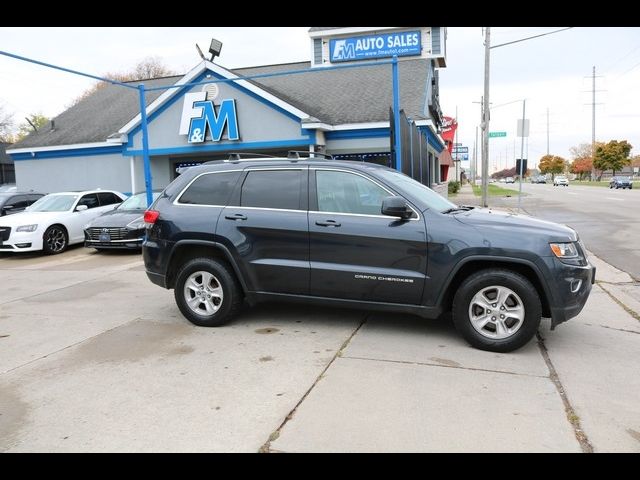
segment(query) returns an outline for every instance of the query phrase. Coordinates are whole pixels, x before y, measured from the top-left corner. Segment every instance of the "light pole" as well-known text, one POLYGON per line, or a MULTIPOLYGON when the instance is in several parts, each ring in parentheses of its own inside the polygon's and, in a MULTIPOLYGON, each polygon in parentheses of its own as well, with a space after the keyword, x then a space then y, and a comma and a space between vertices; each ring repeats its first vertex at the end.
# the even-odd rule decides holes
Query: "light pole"
POLYGON ((488 207, 488 164, 489 142, 489 119, 490 115, 489 111, 490 99, 489 95, 490 63, 490 27, 486 27, 485 34, 485 61, 484 84, 484 92, 482 109, 483 111, 483 120, 481 126, 483 135, 482 154, 482 207, 488 207))
POLYGON ((489 97, 490 61, 490 50, 496 48, 556 33, 573 28, 574 27, 567 27, 549 32, 520 39, 492 46, 490 44, 490 27, 485 27, 485 61, 484 84, 484 101, 482 129, 483 133, 483 147, 482 152, 483 156, 482 167, 482 206, 487 208, 488 204, 487 198, 488 196, 488 166, 489 144, 489 110, 488 105, 490 104, 489 97))

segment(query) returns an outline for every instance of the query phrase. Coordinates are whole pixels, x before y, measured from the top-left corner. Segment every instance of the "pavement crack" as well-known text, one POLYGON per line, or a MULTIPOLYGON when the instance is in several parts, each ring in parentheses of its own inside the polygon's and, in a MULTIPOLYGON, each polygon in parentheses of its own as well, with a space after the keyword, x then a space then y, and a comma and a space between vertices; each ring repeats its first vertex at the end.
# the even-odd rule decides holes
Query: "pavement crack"
POLYGON ((267 441, 259 448, 258 453, 274 453, 277 451, 271 449, 271 442, 276 440, 280 435, 281 431, 288 421, 292 419, 300 405, 301 405, 322 378, 324 378, 325 374, 338 357, 342 357, 342 353, 369 318, 371 315, 366 315, 359 324, 341 346, 322 371, 289 413, 285 417, 283 421, 275 431, 271 433, 267 441))
POLYGON ((611 293, 608 289, 604 287, 603 282, 595 282, 600 286, 602 290, 606 292, 611 298, 615 302, 625 310, 631 316, 638 321, 640 321, 640 314, 627 306, 611 293))
POLYGON ((640 332, 632 330, 618 328, 606 326, 604 325, 596 325, 602 328, 604 328, 619 331, 629 333, 640 334, 640 332))
POLYGON ((351 356, 343 357, 343 358, 369 361, 386 362, 391 363, 412 365, 427 366, 446 368, 493 373, 540 378, 550 378, 545 375, 537 375, 524 373, 512 372, 500 370, 487 369, 461 366, 449 365, 438 363, 408 361, 372 358, 351 356))
POLYGON ((555 368, 550 358, 549 353, 544 342, 544 339, 538 330, 536 335, 538 340, 538 345, 542 356, 550 372, 550 379, 554 384, 564 404, 566 416, 574 431, 575 436, 581 447, 583 453, 593 453, 593 447, 582 427, 580 419, 572 406, 555 368))

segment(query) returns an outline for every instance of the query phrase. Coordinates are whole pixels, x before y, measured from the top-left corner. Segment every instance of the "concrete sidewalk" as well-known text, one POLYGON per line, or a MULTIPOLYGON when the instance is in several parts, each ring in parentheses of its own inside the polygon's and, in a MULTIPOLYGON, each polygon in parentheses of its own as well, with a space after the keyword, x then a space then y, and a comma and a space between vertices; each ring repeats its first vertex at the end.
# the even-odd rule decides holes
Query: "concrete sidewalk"
POLYGON ((340 451, 486 452, 640 452, 640 355, 640 326, 637 305, 625 305, 610 292, 632 287, 628 276, 592 256, 602 280, 596 286, 582 314, 550 332, 548 321, 544 321, 538 339, 512 354, 497 354, 472 349, 461 340, 450 324, 429 324, 401 315, 370 315, 322 376, 298 408, 274 435, 277 439, 268 445, 271 450, 293 452, 340 451))

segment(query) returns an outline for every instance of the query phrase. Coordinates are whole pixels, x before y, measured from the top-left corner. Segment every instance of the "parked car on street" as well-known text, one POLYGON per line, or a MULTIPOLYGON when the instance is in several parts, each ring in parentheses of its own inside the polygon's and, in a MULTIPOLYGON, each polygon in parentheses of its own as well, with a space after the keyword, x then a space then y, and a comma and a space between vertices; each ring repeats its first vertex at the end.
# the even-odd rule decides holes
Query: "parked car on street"
POLYGON ((474 347, 503 353, 522 347, 534 337, 542 317, 550 317, 552 328, 580 313, 595 281, 595 269, 589 262, 575 229, 526 216, 468 206, 457 206, 420 183, 395 170, 370 163, 295 157, 216 161, 190 168, 170 184, 144 215, 148 233, 143 243, 143 257, 148 278, 155 284, 173 290, 180 312, 195 325, 214 327, 226 323, 238 313, 245 299, 251 306, 261 301, 292 301, 384 311, 397 311, 434 319, 451 310, 458 332, 474 347))
POLYGON ((569 186, 569 182, 567 177, 563 175, 556 175, 553 181, 553 185, 556 186, 560 186, 558 185, 565 186, 569 186))
POLYGON ((546 184, 546 177, 543 175, 537 175, 539 176, 535 176, 531 177, 531 183, 538 184, 546 184))
MULTIPOLYGON (((145 224, 143 220, 143 215, 147 207, 146 191, 131 196, 114 209, 107 212, 88 223, 84 228, 85 240, 85 247, 93 248, 97 250, 110 249, 141 249, 143 239, 145 232, 145 224)), ((157 199, 161 192, 153 192, 153 200, 157 199)))
POLYGON ((624 188, 632 189, 633 184, 631 179, 632 178, 628 177, 617 176, 612 178, 609 184, 609 189, 614 188, 618 189, 621 188, 626 189, 624 188))
POLYGON ((0 251, 11 252, 26 252, 43 250, 46 254, 56 254, 64 252, 70 244, 80 243, 84 241, 83 226, 96 217, 113 208, 124 200, 126 196, 120 192, 108 190, 93 190, 91 191, 53 193, 41 198, 34 203, 21 213, 0 218, 0 251))
POLYGON ((29 192, 0 192, 0 217, 7 215, 16 214, 21 212, 40 198, 45 195, 41 193, 29 192))
POLYGON ((515 181, 513 177, 506 177, 505 179, 505 183, 515 183, 515 181))

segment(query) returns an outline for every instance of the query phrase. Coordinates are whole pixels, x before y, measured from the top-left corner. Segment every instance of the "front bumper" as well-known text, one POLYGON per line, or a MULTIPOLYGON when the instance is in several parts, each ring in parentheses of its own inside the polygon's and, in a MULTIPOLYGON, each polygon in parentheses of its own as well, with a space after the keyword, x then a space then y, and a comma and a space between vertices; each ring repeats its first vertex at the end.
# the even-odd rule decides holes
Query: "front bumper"
POLYGON ((130 249, 137 250, 141 249, 145 234, 145 230, 141 229, 133 230, 122 227, 92 227, 84 230, 84 246, 88 248, 105 249, 130 249))
POLYGON ((560 324, 578 315, 582 310, 588 298, 595 280, 596 268, 587 261, 587 266, 574 266, 565 264, 554 258, 552 258, 553 265, 551 269, 555 285, 552 285, 552 298, 550 302, 550 309, 552 317, 552 322, 551 329, 560 324))
POLYGON ((89 240, 85 239, 84 246, 88 248, 107 249, 141 249, 142 247, 143 237, 138 239, 132 239, 114 240, 107 242, 101 242, 97 240, 89 240))
POLYGON ((12 228, 8 237, 4 236, 0 236, 0 253, 5 252, 26 252, 41 251, 43 248, 43 232, 37 230, 33 232, 18 232, 12 228))

